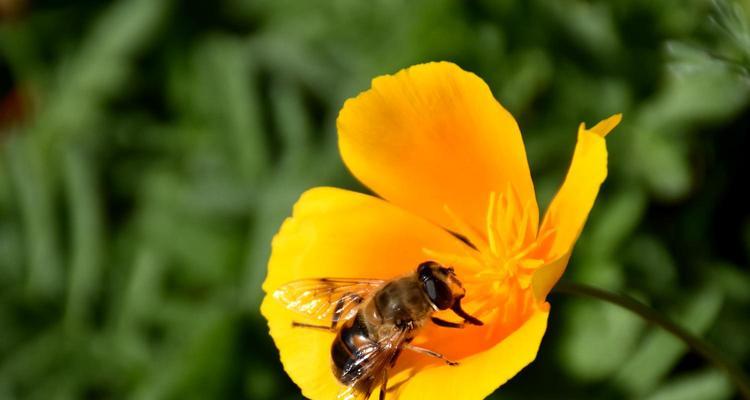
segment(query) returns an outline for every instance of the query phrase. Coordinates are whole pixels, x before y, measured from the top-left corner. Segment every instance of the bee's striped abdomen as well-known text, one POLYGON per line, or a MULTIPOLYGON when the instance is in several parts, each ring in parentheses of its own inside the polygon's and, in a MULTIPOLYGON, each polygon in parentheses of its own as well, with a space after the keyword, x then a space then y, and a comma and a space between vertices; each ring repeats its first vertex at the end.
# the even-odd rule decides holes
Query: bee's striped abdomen
POLYGON ((360 313, 358 313, 356 317, 346 323, 339 332, 334 341, 331 350, 331 355, 333 364, 334 372, 340 382, 347 385, 353 382, 363 374, 367 372, 362 370, 361 366, 357 365, 357 361, 361 355, 363 349, 371 348, 371 346, 377 346, 377 342, 371 340, 367 327, 360 313))

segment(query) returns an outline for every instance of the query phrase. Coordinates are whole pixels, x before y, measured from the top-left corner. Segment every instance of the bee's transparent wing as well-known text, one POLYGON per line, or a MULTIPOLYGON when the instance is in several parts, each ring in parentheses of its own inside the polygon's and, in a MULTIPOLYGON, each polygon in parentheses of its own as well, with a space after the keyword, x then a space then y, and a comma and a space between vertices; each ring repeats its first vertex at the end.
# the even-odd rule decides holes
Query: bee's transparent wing
POLYGON ((282 286, 273 292, 273 297, 285 305, 287 309, 297 312, 307 317, 319 320, 346 320, 356 314, 357 306, 372 295, 386 281, 371 279, 321 278, 319 279, 306 279, 293 281, 282 286))
POLYGON ((407 337, 406 331, 395 328, 378 342, 360 348, 350 362, 345 365, 342 372, 342 380, 350 382, 349 386, 342 390, 337 397, 338 400, 358 400, 367 399, 375 388, 382 383, 383 377, 394 364, 407 337))
POLYGON ((353 387, 347 386, 339 392, 338 397, 337 395, 337 400, 366 400, 370 395, 364 392, 360 392, 356 391, 353 387))

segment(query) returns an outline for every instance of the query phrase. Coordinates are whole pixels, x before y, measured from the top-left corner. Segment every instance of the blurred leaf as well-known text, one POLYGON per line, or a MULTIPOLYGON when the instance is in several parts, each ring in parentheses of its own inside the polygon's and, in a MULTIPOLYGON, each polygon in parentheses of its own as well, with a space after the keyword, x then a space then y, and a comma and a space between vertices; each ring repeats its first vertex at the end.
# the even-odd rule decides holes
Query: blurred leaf
POLYGON ((636 274, 635 279, 641 282, 644 288, 652 293, 657 293, 660 295, 670 295, 667 290, 675 286, 675 282, 678 275, 678 269, 672 256, 664 244, 656 238, 650 235, 641 235, 633 238, 627 247, 627 258, 636 274))
MULTIPOLYGON (((654 389, 660 380, 664 378, 684 354, 689 350, 680 340, 658 328, 654 328, 622 366, 615 380, 616 384, 628 393, 636 397, 640 397, 654 389)), ((702 335, 712 324, 720 311, 723 299, 722 293, 714 287, 707 287, 687 297, 685 307, 675 319, 677 323, 698 335, 702 335)))
POLYGON ((644 398, 646 400, 700 400, 709 399, 718 400, 731 398, 733 390, 731 384, 725 375, 718 371, 712 370, 708 371, 701 371, 696 373, 686 374, 665 383, 652 394, 644 398))
POLYGON ((634 349, 644 324, 642 320, 628 311, 613 305, 593 302, 589 300, 575 302, 566 308, 566 324, 561 343, 560 354, 560 360, 566 371, 582 382, 588 382, 602 379, 608 376, 618 369, 634 349))
POLYGON ((18 195, 20 212, 22 217, 24 233, 24 244, 26 248, 27 271, 25 284, 29 295, 32 299, 50 300, 60 293, 63 273, 60 257, 60 246, 57 232, 58 228, 54 216, 54 201, 51 177, 43 166, 44 162, 34 150, 31 138, 18 136, 13 138, 4 149, 4 158, 9 163, 8 167, 13 184, 18 195))
POLYGON ((100 286, 102 259, 101 255, 103 235, 103 223, 101 219, 101 209, 98 189, 95 175, 96 168, 91 159, 91 155, 86 153, 86 149, 69 149, 65 161, 65 174, 71 219, 70 223, 73 237, 70 244, 71 250, 68 293, 65 321, 69 328, 73 329, 80 328, 90 321, 94 302, 100 286))

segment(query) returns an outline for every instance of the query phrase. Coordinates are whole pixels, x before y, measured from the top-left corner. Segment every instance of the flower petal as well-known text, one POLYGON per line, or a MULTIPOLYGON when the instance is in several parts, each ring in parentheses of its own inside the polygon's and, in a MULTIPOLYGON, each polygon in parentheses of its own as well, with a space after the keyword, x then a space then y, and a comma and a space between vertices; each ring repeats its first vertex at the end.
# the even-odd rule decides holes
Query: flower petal
POLYGON ((527 203, 536 225, 538 210, 523 143, 518 126, 510 113, 496 101, 487 85, 478 77, 451 63, 442 62, 417 65, 401 71, 394 75, 381 76, 373 80, 371 89, 346 102, 338 117, 339 145, 343 161, 358 179, 378 194, 397 205, 455 231, 459 230, 455 220, 446 212, 446 208, 478 232, 485 232, 485 219, 490 193, 503 193, 510 187, 518 193, 524 207, 527 203))
POLYGON ((551 203, 546 213, 540 229, 540 237, 552 230, 552 240, 539 251, 544 253, 543 257, 548 263, 535 274, 533 285, 538 299, 543 299, 561 276, 566 266, 572 248, 578 238, 596 198, 600 187, 607 175, 607 151, 605 137, 621 121, 621 114, 616 114, 600 122, 591 129, 586 129, 584 124, 580 124, 577 143, 569 170, 562 186, 551 203))
POLYGON ((295 206, 293 216, 286 220, 273 242, 268 275, 262 289, 267 293, 260 310, 268 321, 271 335, 279 349, 282 363, 287 373, 301 388, 305 396, 315 399, 334 399, 342 386, 336 381, 331 370, 330 348, 334 335, 325 331, 292 327, 292 321, 300 321, 301 317, 277 302, 269 293, 284 284, 297 279, 327 277, 387 279, 410 273, 427 258, 421 249, 426 247, 439 252, 460 254, 467 247, 439 227, 374 197, 334 188, 316 188, 304 193, 295 206))
MULTIPOLYGON (((485 351, 463 359, 457 367, 441 366, 425 369, 412 376, 401 385, 395 387, 401 399, 481 399, 487 397, 497 388, 513 377, 534 360, 546 329, 549 312, 549 307, 546 303, 519 328, 493 347, 485 351)), ((398 383, 400 377, 398 376, 391 380, 398 383)))
POLYGON ((536 299, 541 300, 545 299, 548 294, 561 277, 570 258, 571 252, 568 252, 556 259, 542 266, 534 273, 532 281, 532 288, 536 299))

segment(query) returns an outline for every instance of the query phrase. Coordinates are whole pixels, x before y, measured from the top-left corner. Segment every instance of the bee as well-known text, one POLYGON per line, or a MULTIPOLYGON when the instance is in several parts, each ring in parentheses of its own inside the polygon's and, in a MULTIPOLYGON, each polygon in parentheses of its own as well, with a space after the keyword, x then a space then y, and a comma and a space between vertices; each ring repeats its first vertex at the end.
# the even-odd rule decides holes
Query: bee
POLYGON ((453 268, 447 267, 433 261, 427 261, 420 264, 413 273, 393 280, 320 278, 299 280, 282 285, 272 295, 289 309, 321 321, 328 321, 328 325, 316 325, 298 322, 291 323, 296 327, 328 330, 337 333, 331 347, 331 359, 334 376, 346 387, 337 398, 342 399, 368 399, 376 386, 380 384, 380 400, 385 400, 389 369, 393 367, 402 351, 408 350, 439 359, 449 365, 458 365, 436 351, 412 345, 412 341, 426 323, 431 322, 439 326, 449 328, 463 328, 465 324, 482 325, 482 321, 470 315, 461 308, 461 300, 466 293, 453 268), (433 316, 436 311, 449 309, 464 320, 459 323, 444 320, 433 316))

